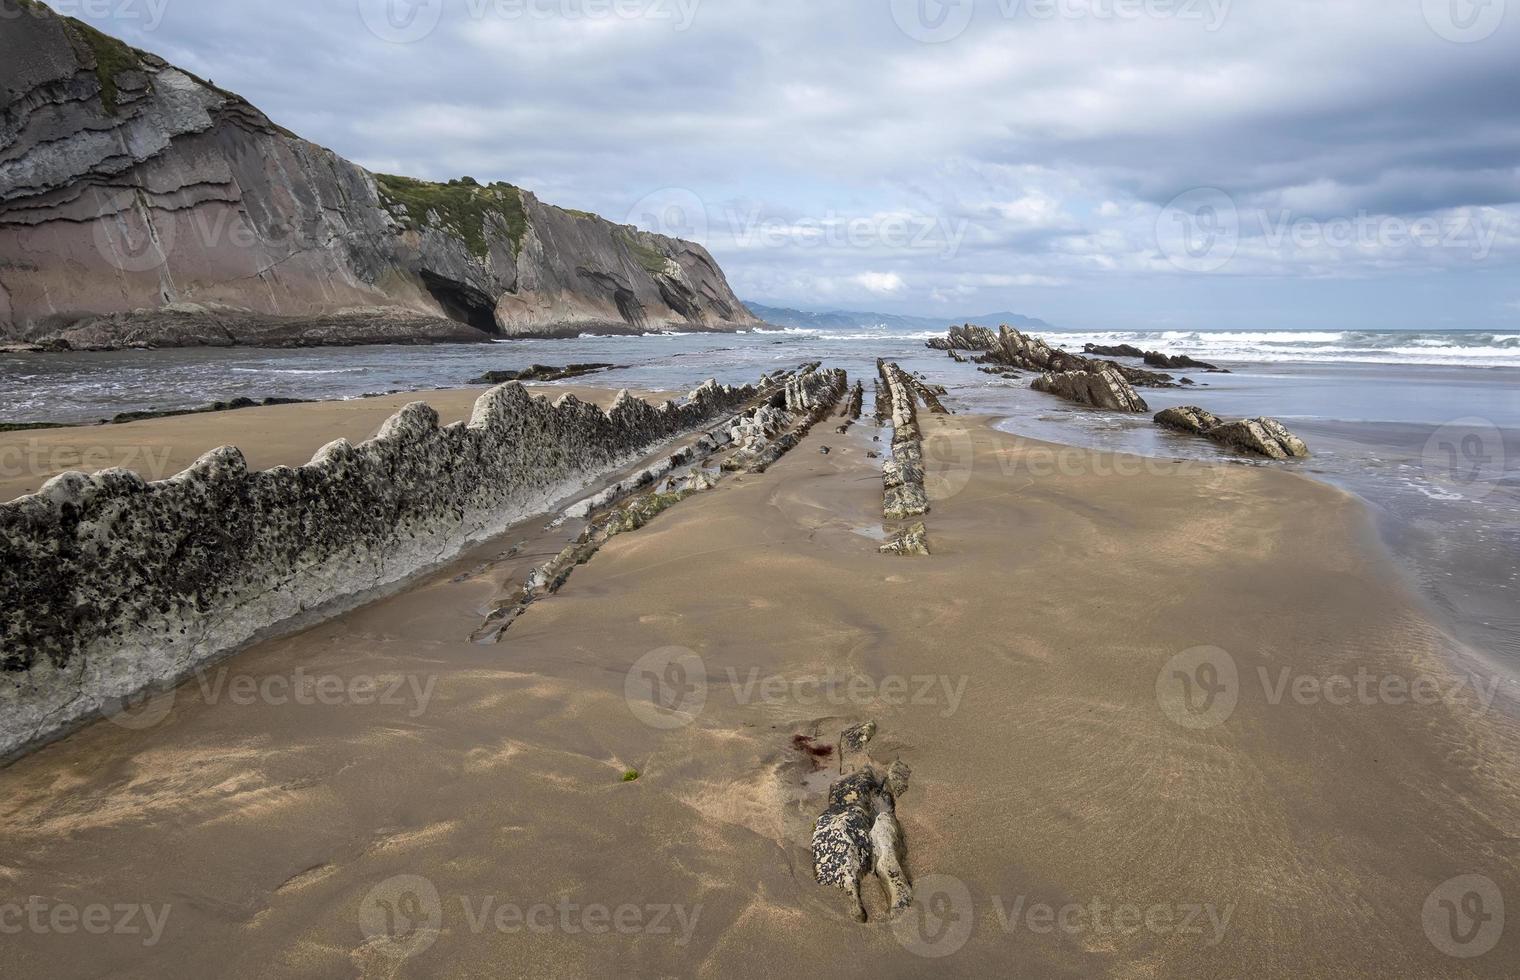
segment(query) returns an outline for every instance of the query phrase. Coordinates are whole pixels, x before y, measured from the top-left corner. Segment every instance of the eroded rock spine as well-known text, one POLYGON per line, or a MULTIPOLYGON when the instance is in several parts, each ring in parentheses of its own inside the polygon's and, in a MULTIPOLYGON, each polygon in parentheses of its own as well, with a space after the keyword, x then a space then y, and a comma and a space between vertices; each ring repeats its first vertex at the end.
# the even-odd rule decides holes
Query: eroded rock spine
POLYGON ((410 404, 386 422, 376 438, 356 446, 342 439, 327 445, 304 467, 250 471, 236 448, 216 449, 170 480, 150 483, 127 470, 60 474, 34 494, 0 506, 0 626, 5 660, 0 665, 0 758, 55 735, 125 697, 171 682, 278 627, 336 613, 484 540, 669 440, 727 415, 777 386, 731 388, 709 381, 681 400, 653 406, 623 391, 608 412, 567 395, 552 404, 515 383, 494 388, 478 399, 471 420, 440 427, 437 412, 423 403, 410 404))

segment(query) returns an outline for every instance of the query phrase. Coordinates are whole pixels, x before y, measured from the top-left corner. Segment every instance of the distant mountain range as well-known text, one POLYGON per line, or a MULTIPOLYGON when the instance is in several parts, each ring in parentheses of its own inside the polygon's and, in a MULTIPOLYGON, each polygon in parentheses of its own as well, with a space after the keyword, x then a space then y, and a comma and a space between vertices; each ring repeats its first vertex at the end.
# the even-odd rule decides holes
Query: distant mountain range
POLYGON ((971 323, 992 327, 1004 324, 1023 330, 1053 329, 1046 321, 1009 312, 1001 312, 972 316, 923 317, 872 312, 843 311, 813 312, 777 307, 746 301, 745 305, 757 317, 776 326, 824 330, 874 328, 941 331, 952 325, 971 323))

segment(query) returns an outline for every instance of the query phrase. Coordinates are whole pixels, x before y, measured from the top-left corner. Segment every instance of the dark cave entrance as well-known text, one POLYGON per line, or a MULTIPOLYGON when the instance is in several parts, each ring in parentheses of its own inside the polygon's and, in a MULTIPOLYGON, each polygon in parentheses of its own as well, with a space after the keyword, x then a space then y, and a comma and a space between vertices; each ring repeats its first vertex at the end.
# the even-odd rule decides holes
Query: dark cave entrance
POLYGON ((495 316, 495 304, 485 292, 475 287, 453 280, 443 278, 424 271, 421 275, 424 284, 449 318, 469 325, 491 336, 496 336, 501 333, 495 316))

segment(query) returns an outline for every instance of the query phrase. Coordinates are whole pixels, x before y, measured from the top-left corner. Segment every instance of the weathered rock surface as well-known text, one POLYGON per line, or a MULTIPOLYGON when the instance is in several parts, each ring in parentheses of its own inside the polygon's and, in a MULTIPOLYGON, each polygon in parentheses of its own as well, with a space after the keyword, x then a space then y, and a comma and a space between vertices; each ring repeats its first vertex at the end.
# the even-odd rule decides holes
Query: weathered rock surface
POLYGON ((925 488, 921 436, 918 424, 916 404, 916 387, 912 379, 896 364, 878 360, 878 369, 882 384, 878 394, 878 413, 883 411, 883 394, 893 429, 892 457, 884 464, 884 516, 891 520, 901 520, 929 513, 930 507, 925 488))
POLYGON ((1057 373, 1046 373, 1032 382, 1031 387, 1035 390, 1055 395, 1080 404, 1109 410, 1138 413, 1148 411, 1148 406, 1119 372, 1107 364, 1094 371, 1069 371, 1057 373))
POLYGON ((760 325, 735 297, 711 256, 700 246, 546 204, 507 184, 480 185, 467 178, 441 185, 372 173, 283 129, 243 99, 31 0, 0 0, 0 91, 0 337, 21 342, 63 341, 77 347, 249 343, 301 344, 455 340, 657 330, 735 330, 760 325))
POLYGON ((815 879, 821 884, 843 890, 850 897, 849 913, 858 921, 865 922, 866 914, 860 895, 860 881, 866 873, 875 873, 886 891, 890 915, 896 915, 912 905, 912 888, 902 863, 907 853, 902 830, 894 812, 898 800, 906 791, 911 773, 900 760, 883 773, 870 764, 834 783, 829 789, 828 807, 816 822, 812 842, 815 879))
POLYGON ((1175 355, 1169 356, 1159 352, 1146 352, 1143 358, 1148 365, 1165 369, 1175 369, 1179 370, 1190 369, 1221 373, 1230 373, 1214 365, 1200 361, 1186 355, 1175 355))
POLYGON ((515 383, 492 389, 478 400, 471 420, 440 427, 436 411, 422 403, 411 404, 387 421, 376 438, 357 446, 336 440, 302 467, 251 472, 237 448, 216 449, 170 480, 150 483, 129 470, 61 474, 34 494, 0 506, 0 634, 5 640, 0 668, 0 757, 61 731, 148 687, 173 680, 279 624, 345 608, 361 597, 439 563, 672 438, 728 415, 780 386, 769 379, 764 388, 702 385, 683 400, 656 407, 622 392, 609 412, 566 395, 552 404, 515 383))
MULTIPOLYGON (((1126 389, 1134 385, 1153 387, 1179 387, 1171 376, 1106 361, 1095 360, 1054 348, 1041 338, 1028 335, 1004 325, 996 335, 981 327, 968 325, 951 329, 946 339, 934 338, 928 342, 929 347, 953 351, 963 349, 987 352, 977 360, 1001 366, 1057 375, 1077 373, 1117 375, 1126 389)), ((1066 390, 1082 396, 1074 399, 1087 405, 1088 384, 1073 382, 1047 381, 1048 388, 1039 388, 1063 395, 1066 390)), ((1135 396, 1141 408, 1124 410, 1145 411, 1144 401, 1135 396)), ((1131 399, 1107 399, 1120 403, 1131 399)))
POLYGON ((1084 353, 1105 357, 1126 357, 1144 360, 1149 366, 1175 370, 1190 369, 1224 373, 1229 373, 1214 365, 1200 361, 1186 355, 1169 356, 1159 352, 1152 351, 1148 352, 1129 344, 1108 346, 1092 344, 1085 344, 1084 353))
POLYGON ((1155 416, 1155 422, 1166 427, 1206 437, 1229 447, 1273 459, 1306 458, 1311 455, 1306 443, 1288 430, 1280 421, 1272 418, 1261 418, 1226 421, 1197 406, 1184 406, 1165 410, 1155 416))
POLYGON ((1223 420, 1211 413, 1196 406, 1181 406, 1163 410, 1154 417, 1154 421, 1162 426, 1201 435, 1221 424, 1223 420))
POLYGON ((997 337, 990 330, 976 325, 968 324, 961 326, 950 327, 946 338, 931 338, 926 345, 932 349, 951 351, 990 351, 997 345, 997 337))
POLYGON ((878 548, 881 553, 902 556, 927 556, 931 554, 928 542, 928 532, 924 522, 919 521, 893 535, 889 541, 878 548))
POLYGON ((606 363, 588 363, 555 367, 535 364, 524 370, 513 370, 491 371, 473 380, 471 384, 501 384, 513 381, 528 382, 546 382, 570 379, 614 369, 617 365, 606 363))
POLYGON ((1107 346, 1088 343, 1084 347, 1084 353, 1090 354, 1102 357, 1128 357, 1142 359, 1147 355, 1141 349, 1129 344, 1124 344, 1107 346))
POLYGON ((1275 459, 1306 458, 1311 454, 1306 444, 1274 418, 1255 418, 1224 423, 1209 430, 1205 434, 1210 439, 1232 447, 1275 459))

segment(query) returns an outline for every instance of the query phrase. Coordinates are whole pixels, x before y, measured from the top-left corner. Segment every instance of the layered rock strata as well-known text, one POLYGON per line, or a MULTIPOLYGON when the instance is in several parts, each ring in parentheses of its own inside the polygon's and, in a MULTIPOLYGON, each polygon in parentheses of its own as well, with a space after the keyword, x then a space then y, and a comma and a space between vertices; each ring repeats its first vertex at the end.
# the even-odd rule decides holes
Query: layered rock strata
POLYGON ((962 350, 981 352, 979 360, 1004 367, 1040 372, 1042 376, 1031 383, 1034 388, 1081 404, 1117 411, 1148 412, 1147 404, 1134 390, 1133 386, 1177 387, 1171 376, 1084 357, 1052 347, 1042 339, 1024 334, 1005 325, 997 334, 978 326, 951 327, 946 338, 933 338, 928 343, 931 348, 954 352, 962 350))
MULTIPOLYGON (((878 369, 882 382, 881 391, 886 394, 888 416, 893 427, 892 455, 884 465, 884 516, 890 520, 903 520, 929 513, 930 507, 924 484, 924 465, 914 386, 906 374, 897 364, 879 360, 878 369)), ((879 404, 878 413, 883 411, 879 404)))
POLYGON ((1267 417, 1238 420, 1225 420, 1197 406, 1183 406, 1164 410, 1155 416, 1154 422, 1165 427, 1205 437, 1231 448, 1276 460, 1310 457, 1310 451, 1305 442, 1287 429, 1279 420, 1267 417))
POLYGON ((373 173, 282 128, 242 98, 32 0, 0 0, 0 292, 0 339, 73 347, 408 342, 662 330, 737 330, 761 325, 734 295, 714 260, 702 246, 545 204, 519 187, 464 178, 441 184, 373 173))
POLYGON ((769 403, 755 407, 704 434, 691 446, 566 509, 564 518, 587 519, 586 527, 551 560, 535 568, 498 603, 474 636, 477 642, 499 641, 509 626, 533 604, 559 592, 577 567, 590 561, 611 538, 643 528, 655 517, 691 496, 717 487, 721 478, 705 469, 709 460, 730 446, 739 448, 724 464, 724 470, 762 471, 795 446, 803 433, 834 405, 845 388, 844 371, 818 372, 810 368, 785 381, 784 389, 769 403), (668 478, 663 488, 643 493, 635 493, 682 467, 690 467, 684 478, 668 478), (748 466, 729 465, 742 459, 748 466))
POLYGON ((0 757, 46 739, 154 685, 166 684, 272 630, 339 612, 483 540, 661 444, 759 399, 783 394, 774 380, 761 386, 725 387, 710 381, 679 401, 653 406, 622 392, 609 412, 566 395, 552 404, 514 383, 490 390, 477 401, 471 420, 440 427, 436 411, 422 403, 411 404, 387 421, 375 438, 356 447, 343 439, 324 447, 303 467, 250 471, 237 448, 216 449, 170 480, 150 483, 128 470, 61 474, 34 494, 0 506, 0 757))

